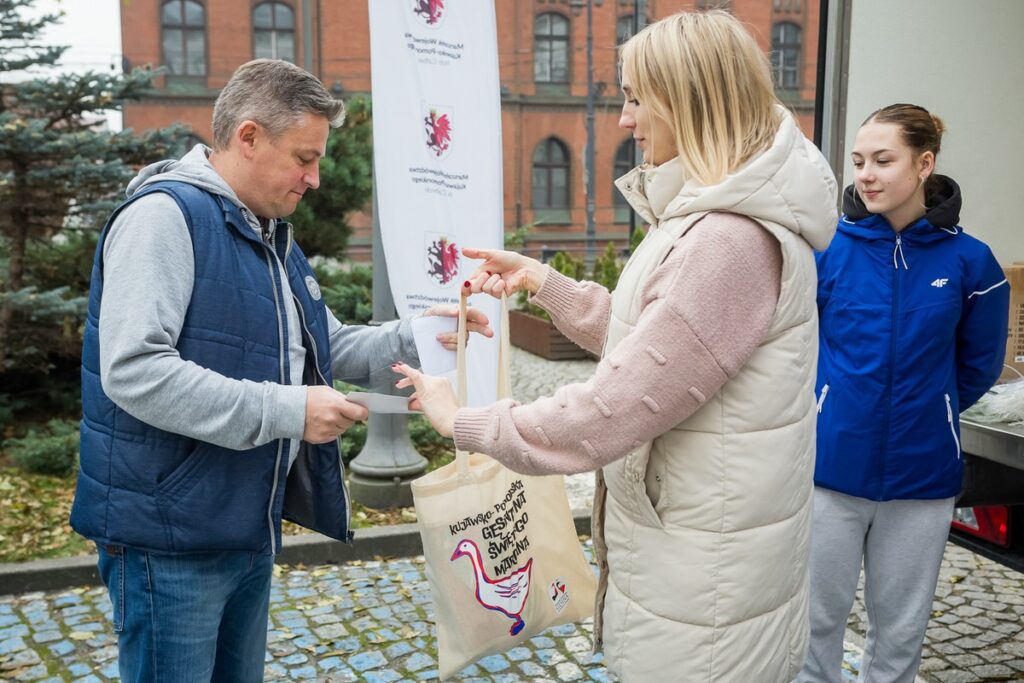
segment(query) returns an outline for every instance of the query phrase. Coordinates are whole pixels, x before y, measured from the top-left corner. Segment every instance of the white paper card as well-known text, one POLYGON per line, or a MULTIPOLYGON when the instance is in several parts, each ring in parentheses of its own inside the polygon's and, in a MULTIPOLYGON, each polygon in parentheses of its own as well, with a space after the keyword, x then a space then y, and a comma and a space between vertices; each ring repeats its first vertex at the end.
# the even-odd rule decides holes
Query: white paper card
POLYGON ((416 318, 411 321, 411 327, 420 361, 420 368, 426 375, 443 376, 453 372, 456 368, 456 352, 445 349, 436 339, 438 334, 456 332, 458 321, 457 317, 437 316, 425 316, 416 318))
POLYGON ((405 396, 398 396, 364 392, 349 392, 345 398, 349 401, 364 406, 372 413, 418 413, 421 412, 408 409, 409 397, 405 396))

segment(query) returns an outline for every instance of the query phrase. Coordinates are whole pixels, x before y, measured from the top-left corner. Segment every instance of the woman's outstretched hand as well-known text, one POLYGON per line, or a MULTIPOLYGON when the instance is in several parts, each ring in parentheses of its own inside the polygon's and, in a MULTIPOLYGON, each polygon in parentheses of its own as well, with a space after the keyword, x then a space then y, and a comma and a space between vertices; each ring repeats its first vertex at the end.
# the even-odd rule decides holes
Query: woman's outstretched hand
POLYGON ((472 259, 483 259, 484 263, 468 277, 472 293, 484 292, 498 298, 503 294, 510 295, 521 290, 526 290, 532 294, 537 292, 547 276, 548 267, 535 259, 511 251, 483 249, 478 249, 467 247, 462 250, 465 257, 472 259))
POLYGON ((399 388, 414 386, 415 391, 410 398, 409 409, 422 410, 435 430, 442 435, 449 438, 453 436, 455 416, 459 406, 450 384, 445 378, 427 375, 403 363, 397 363, 392 366, 392 371, 405 376, 395 384, 399 388))

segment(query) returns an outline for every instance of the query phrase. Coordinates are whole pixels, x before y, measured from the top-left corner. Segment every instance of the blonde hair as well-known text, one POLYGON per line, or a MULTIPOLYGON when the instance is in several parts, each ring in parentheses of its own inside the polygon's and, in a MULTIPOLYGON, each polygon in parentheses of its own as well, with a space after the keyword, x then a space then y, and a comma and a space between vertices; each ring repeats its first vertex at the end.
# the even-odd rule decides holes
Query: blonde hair
POLYGON ((771 145, 780 123, 768 59, 739 21, 726 11, 716 10, 707 12, 680 12, 650 25, 622 45, 621 56, 623 74, 634 95, 653 115, 667 122, 672 130, 680 159, 688 173, 707 185, 718 183, 751 158, 771 145))

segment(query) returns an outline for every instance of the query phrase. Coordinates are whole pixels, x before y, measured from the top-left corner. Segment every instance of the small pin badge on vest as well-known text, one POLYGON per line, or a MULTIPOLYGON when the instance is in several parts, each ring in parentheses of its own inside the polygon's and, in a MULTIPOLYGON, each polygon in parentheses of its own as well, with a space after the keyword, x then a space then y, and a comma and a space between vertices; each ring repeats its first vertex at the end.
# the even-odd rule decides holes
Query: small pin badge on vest
POLYGON ((308 290, 313 299, 317 301, 321 300, 321 291, 317 282, 313 276, 305 276, 305 282, 308 290))

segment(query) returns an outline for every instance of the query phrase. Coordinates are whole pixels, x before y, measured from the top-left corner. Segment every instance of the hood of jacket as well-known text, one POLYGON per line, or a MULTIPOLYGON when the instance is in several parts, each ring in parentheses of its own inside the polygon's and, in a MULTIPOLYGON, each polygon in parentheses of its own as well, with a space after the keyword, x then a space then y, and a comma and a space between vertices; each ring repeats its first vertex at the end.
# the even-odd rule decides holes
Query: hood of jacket
MULTIPOLYGON (((958 226, 962 204, 961 188, 951 177, 935 174, 936 183, 932 183, 925 200, 926 214, 900 231, 901 238, 911 242, 928 242, 954 235, 963 229, 958 226)), ((845 188, 843 199, 843 216, 838 229, 852 237, 864 240, 893 240, 895 230, 882 215, 870 213, 852 184, 845 188)))
MULTIPOLYGON (((180 159, 166 160, 156 162, 145 167, 130 181, 126 189, 126 197, 130 198, 146 186, 153 183, 164 181, 184 182, 193 185, 213 194, 222 196, 240 209, 242 214, 254 229, 259 229, 260 221, 250 209, 244 205, 233 190, 212 166, 209 160, 210 148, 202 144, 197 144, 185 155, 180 159)), ((269 221, 272 230, 274 221, 269 221)))
POLYGON ((617 181, 619 188, 641 216, 652 223, 701 211, 720 211, 741 214, 754 219, 778 224, 799 235, 816 251, 825 250, 834 235, 838 215, 836 210, 838 189, 834 175, 823 155, 802 133, 789 112, 779 106, 780 124, 772 145, 715 185, 705 185, 693 178, 687 178, 678 157, 656 167, 638 167, 617 181))

